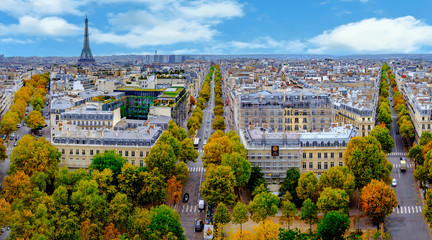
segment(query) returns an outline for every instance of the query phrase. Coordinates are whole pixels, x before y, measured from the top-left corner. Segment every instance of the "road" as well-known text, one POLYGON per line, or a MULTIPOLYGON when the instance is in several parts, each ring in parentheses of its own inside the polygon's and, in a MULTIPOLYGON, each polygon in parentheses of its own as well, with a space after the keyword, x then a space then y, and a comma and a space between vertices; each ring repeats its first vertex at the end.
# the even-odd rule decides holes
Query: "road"
MULTIPOLYGON (((428 239, 432 239, 431 233, 422 214, 423 208, 423 202, 417 185, 413 178, 414 162, 407 157, 403 147, 403 142, 400 135, 396 133, 399 129, 397 123, 397 115, 392 106, 392 115, 393 119, 392 128, 389 133, 395 141, 395 146, 392 153, 388 154, 387 159, 394 165, 391 176, 397 180, 397 185, 394 189, 399 203, 399 207, 395 208, 393 213, 386 218, 385 227, 390 234, 393 240, 420 239, 424 240, 428 239), (400 157, 405 157, 407 161, 407 169, 404 173, 400 169, 400 157)), ((391 105, 393 106, 391 89, 390 92, 391 105)))
POLYGON ((196 137, 200 138, 201 140, 198 148, 199 156, 196 162, 188 162, 188 167, 190 171, 189 178, 183 189, 182 198, 185 193, 189 193, 190 198, 187 203, 180 202, 173 208, 178 211, 186 239, 190 240, 197 239, 203 239, 203 232, 194 232, 194 222, 198 219, 205 221, 205 210, 200 211, 198 208, 198 201, 203 199, 200 193, 201 184, 205 179, 205 172, 202 161, 203 151, 203 142, 211 136, 212 132, 213 113, 214 101, 214 74, 211 84, 211 99, 206 103, 206 107, 203 111, 203 121, 201 127, 198 131, 196 137))

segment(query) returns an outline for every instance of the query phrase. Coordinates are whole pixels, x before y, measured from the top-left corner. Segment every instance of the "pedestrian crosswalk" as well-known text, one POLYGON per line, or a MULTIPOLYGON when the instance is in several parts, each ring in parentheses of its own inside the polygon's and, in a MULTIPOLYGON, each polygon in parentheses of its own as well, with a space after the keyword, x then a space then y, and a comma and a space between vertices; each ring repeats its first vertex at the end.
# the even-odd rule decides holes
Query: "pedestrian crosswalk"
MULTIPOLYGON (((401 164, 393 164, 393 168, 400 168, 401 166, 401 164)), ((414 164, 407 164, 407 168, 414 168, 414 164)))
POLYGON ((198 205, 184 205, 186 206, 181 206, 179 210, 179 212, 184 213, 189 213, 202 212, 205 210, 199 210, 197 206, 198 205))
POLYGON ((422 213, 423 207, 421 206, 399 206, 395 208, 393 208, 393 212, 397 214, 407 214, 422 213))
POLYGON ((405 152, 394 152, 387 154, 387 156, 405 156, 408 154, 405 152))
POLYGON ((205 150, 201 149, 197 151, 200 153, 204 153, 204 151, 205 150))
POLYGON ((203 167, 188 167, 190 173, 191 172, 205 172, 205 168, 203 167))

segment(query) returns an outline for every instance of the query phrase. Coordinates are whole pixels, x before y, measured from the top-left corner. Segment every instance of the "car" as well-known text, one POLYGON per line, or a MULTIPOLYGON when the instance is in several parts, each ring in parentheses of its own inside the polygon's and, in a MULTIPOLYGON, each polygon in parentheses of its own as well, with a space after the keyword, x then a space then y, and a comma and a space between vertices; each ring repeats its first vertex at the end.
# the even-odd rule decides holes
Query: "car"
POLYGON ((13 140, 15 138, 15 134, 13 132, 10 136, 10 140, 13 140))
POLYGON ((204 228, 204 224, 202 220, 196 220, 194 226, 195 226, 194 228, 195 232, 202 232, 204 228))
POLYGON ((26 126, 26 123, 24 121, 23 126, 26 126))
POLYGON ((1 232, 4 233, 5 232, 5 228, 1 228, 1 232))
POLYGON ((397 182, 395 178, 394 177, 391 184, 394 188, 395 187, 397 186, 397 182))
POLYGON ((187 193, 185 193, 183 197, 182 202, 186 203, 187 201, 188 203, 189 198, 189 194, 187 193))
POLYGON ((207 144, 207 140, 204 140, 203 142, 203 146, 207 144))
POLYGON ((198 205, 198 209, 200 210, 204 210, 205 208, 205 204, 204 200, 199 200, 198 205))
POLYGON ((15 142, 13 146, 15 146, 13 147, 17 146, 17 142, 15 142))
POLYGON ((17 128, 20 128, 21 126, 21 124, 17 124, 17 128))
POLYGON ((15 139, 17 140, 21 137, 19 136, 21 135, 17 134, 15 139))

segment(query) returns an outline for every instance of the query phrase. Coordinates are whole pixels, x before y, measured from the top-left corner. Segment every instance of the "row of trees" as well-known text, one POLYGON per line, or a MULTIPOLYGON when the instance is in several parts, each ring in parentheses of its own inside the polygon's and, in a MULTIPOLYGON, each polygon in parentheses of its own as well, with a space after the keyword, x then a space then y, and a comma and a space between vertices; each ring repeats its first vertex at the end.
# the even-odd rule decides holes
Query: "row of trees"
POLYGON ((224 104, 222 100, 222 93, 221 78, 219 70, 219 65, 216 65, 215 76, 215 84, 214 91, 215 95, 214 102, 214 109, 213 109, 215 117, 213 121, 212 129, 215 130, 220 130, 224 131, 226 127, 225 120, 222 116, 224 112, 224 104))
POLYGON ((391 112, 390 103, 388 99, 389 95, 389 88, 388 79, 387 75, 389 70, 389 66, 385 63, 383 63, 382 68, 382 72, 380 86, 380 94, 378 110, 378 122, 382 124, 385 124, 388 129, 391 129, 391 124, 393 120, 391 114, 391 112))
POLYGON ((45 121, 42 115, 41 117, 40 110, 44 107, 46 100, 46 87, 48 83, 49 79, 49 72, 41 75, 37 74, 32 76, 29 80, 24 81, 25 85, 17 91, 14 95, 13 103, 9 111, 5 114, 1 123, 0 122, 1 129, 1 133, 8 135, 17 130, 17 126, 25 116, 26 111, 26 107, 31 103, 33 107, 34 111, 30 112, 30 113, 25 120, 29 127, 34 130, 45 125, 45 121))
POLYGON ((109 151, 95 155, 89 169, 79 169, 71 172, 65 167, 58 171, 58 163, 62 154, 43 138, 37 140, 29 135, 24 136, 12 152, 9 176, 5 177, 3 192, 0 198, 0 225, 10 225, 12 229, 11 237, 29 239, 165 239, 185 239, 177 212, 170 207, 161 204, 165 203, 172 204, 180 198, 183 186, 187 180, 189 172, 185 161, 195 160, 198 154, 193 147, 192 141, 188 138, 184 129, 178 127, 174 122, 170 122, 168 128, 161 136, 146 158, 147 167, 140 167, 127 163, 127 159, 122 157, 114 151, 109 151), (147 209, 149 204, 160 206, 147 209))
POLYGON ((393 75, 389 69, 389 77, 390 83, 392 87, 393 93, 394 108, 398 116, 398 120, 397 123, 399 127, 401 137, 409 141, 413 141, 411 140, 414 139, 415 135, 415 130, 410 117, 405 100, 397 88, 397 84, 396 83, 394 73, 393 75))
POLYGON ((201 126, 203 118, 203 111, 205 108, 205 103, 210 99, 211 95, 211 83, 213 75, 214 70, 214 66, 211 66, 210 70, 206 77, 201 90, 199 93, 199 96, 197 100, 193 99, 194 104, 196 105, 192 113, 192 115, 188 120, 187 124, 188 132, 189 136, 193 136, 195 135, 197 130, 201 128, 201 126))

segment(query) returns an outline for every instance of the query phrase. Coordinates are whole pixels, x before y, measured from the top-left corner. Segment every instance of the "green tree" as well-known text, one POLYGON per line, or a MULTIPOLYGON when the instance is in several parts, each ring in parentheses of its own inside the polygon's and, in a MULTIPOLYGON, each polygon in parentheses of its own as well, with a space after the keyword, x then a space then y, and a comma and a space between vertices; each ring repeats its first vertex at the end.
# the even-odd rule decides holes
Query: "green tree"
MULTIPOLYGON (((180 158, 181 153, 183 149, 182 148, 180 141, 171 134, 170 131, 164 131, 161 135, 156 143, 156 145, 161 144, 165 144, 169 145, 173 149, 176 159, 180 158)), ((193 147, 193 144, 192 145, 193 147)))
POLYGON ((227 166, 231 167, 232 170, 236 179, 236 183, 235 187, 241 187, 245 185, 246 185, 249 180, 251 173, 251 166, 250 162, 243 157, 240 153, 234 152, 232 153, 223 155, 221 165, 223 166, 227 166))
POLYGON ((425 218, 427 223, 429 224, 430 228, 432 228, 432 189, 428 189, 426 192, 426 201, 424 207, 423 215, 425 218))
POLYGON ((180 156, 180 160, 184 162, 190 161, 191 162, 195 162, 199 155, 199 154, 195 149, 193 145, 193 143, 191 139, 186 137, 181 143, 181 149, 180 156))
POLYGON ((343 156, 345 165, 348 167, 355 177, 355 185, 357 189, 361 189, 373 179, 381 179, 389 183, 391 180, 390 174, 392 169, 392 164, 388 162, 385 153, 381 151, 380 145, 377 139, 371 136, 365 137, 355 137, 350 140, 347 146, 344 156, 343 156))
POLYGON ((237 202, 233 210, 232 215, 232 222, 235 224, 240 224, 240 231, 242 231, 242 224, 247 222, 248 220, 248 209, 247 205, 246 205, 241 202, 237 202))
POLYGON ((145 159, 148 169, 151 170, 158 168, 162 175, 167 179, 171 177, 175 168, 176 158, 173 150, 171 146, 167 144, 161 143, 163 144, 157 144, 152 147, 149 154, 145 159))
POLYGON ((130 213, 130 209, 132 208, 132 204, 128 202, 127 195, 122 193, 117 193, 114 198, 109 204, 108 213, 108 217, 109 215, 108 221, 112 223, 121 231, 127 230, 128 226, 130 213))
POLYGON ((316 202, 319 196, 319 191, 318 193, 319 188, 318 183, 318 179, 313 172, 306 172, 301 174, 298 183, 298 185, 296 189, 297 195, 302 199, 310 199, 314 202, 316 202))
POLYGON ((327 187, 333 188, 336 189, 341 189, 345 190, 349 197, 352 193, 354 191, 355 185, 355 180, 353 175, 348 168, 349 167, 343 166, 335 166, 337 167, 332 167, 330 168, 321 175, 319 181, 319 188, 322 190, 327 187))
POLYGON ((328 212, 333 211, 339 211, 346 214, 349 212, 349 199, 350 201, 348 194, 342 189, 335 189, 328 187, 326 187, 320 195, 317 204, 318 209, 325 214, 328 212))
POLYGON ((171 235, 175 237, 179 240, 184 240, 186 239, 183 234, 184 230, 181 226, 180 217, 177 211, 165 205, 161 205, 153 208, 150 211, 150 222, 148 226, 148 230, 142 239, 163 239, 163 235, 171 235))
POLYGON ((0 162, 2 162, 8 157, 6 153, 6 146, 5 146, 2 138, 0 138, 0 162))
POLYGON ((432 134, 427 131, 423 131, 420 138, 419 144, 424 146, 425 145, 431 141, 432 139, 432 134))
POLYGON ((416 164, 423 165, 424 161, 424 159, 422 154, 422 150, 423 146, 421 145, 414 145, 409 151, 408 157, 409 157, 414 160, 416 164))
POLYGON ((296 207, 295 204, 288 200, 284 200, 286 201, 282 201, 281 208, 282 215, 280 219, 281 223, 281 224, 286 223, 287 223, 289 229, 292 222, 295 218, 297 216, 298 212, 296 207))
POLYGON ((292 198, 290 201, 292 200, 297 206, 300 206, 301 202, 301 201, 297 195, 296 189, 298 185, 298 181, 300 177, 300 173, 299 169, 295 167, 292 167, 287 170, 286 175, 281 185, 279 190, 280 194, 280 196, 284 196, 287 191, 288 191, 292 198))
POLYGON ((405 121, 400 125, 400 129, 399 127, 401 137, 408 139, 413 138, 414 138, 415 130, 413 125, 411 121, 405 121))
MULTIPOLYGON (((263 179, 264 174, 262 173, 260 168, 257 166, 252 166, 251 171, 251 175, 247 184, 248 189, 250 193, 253 193, 256 188, 263 184, 264 184, 266 188, 267 184, 264 178, 263 179)), ((254 196, 253 194, 252 196, 254 196)))
POLYGON ((90 169, 97 170, 101 172, 105 169, 109 169, 112 171, 114 179, 118 178, 117 177, 121 172, 121 170, 123 166, 127 161, 128 160, 117 153, 113 150, 109 150, 111 151, 105 151, 105 152, 94 155, 93 160, 89 167, 90 169))
POLYGON ((318 235, 324 240, 333 240, 344 239, 344 237, 343 237, 345 233, 349 228, 351 223, 349 219, 348 215, 335 211, 330 211, 324 215, 323 219, 319 222, 318 227, 318 235))
POLYGON ((105 194, 105 197, 106 195, 108 201, 111 201, 113 199, 117 192, 116 186, 117 182, 118 181, 114 182, 114 176, 112 171, 110 168, 106 168, 101 172, 97 171, 99 170, 94 170, 91 174, 91 178, 97 182, 99 187, 99 193, 101 194, 105 194))
POLYGON ((206 172, 205 178, 207 179, 203 182, 201 189, 201 193, 205 200, 211 205, 216 206, 220 203, 224 203, 226 206, 231 207, 234 205, 235 201, 234 186, 235 188, 236 182, 235 177, 230 167, 224 166, 219 166, 206 172))
POLYGON ((40 129, 45 126, 45 118, 42 116, 40 111, 31 111, 25 120, 27 126, 31 128, 31 131, 35 131, 38 129, 40 129))
POLYGON ((379 181, 374 179, 367 185, 363 189, 360 197, 361 201, 361 205, 363 210, 367 216, 371 218, 373 222, 377 224, 384 222, 385 217, 393 212, 393 208, 395 208, 398 203, 395 192, 392 188, 382 181, 379 181))
POLYGON ((181 181, 181 182, 183 186, 185 185, 187 180, 190 173, 189 169, 188 168, 186 163, 182 162, 178 162, 175 166, 174 175, 175 176, 177 180, 181 181))
POLYGON ((370 133, 370 135, 374 137, 380 142, 382 149, 386 154, 392 152, 392 148, 394 147, 395 143, 393 139, 390 135, 389 129, 388 129, 383 125, 376 125, 370 133))
POLYGON ((258 194, 257 194, 249 204, 249 210, 251 214, 251 219, 255 222, 259 222, 263 221, 269 216, 274 216, 278 212, 278 208, 280 200, 277 196, 269 192, 262 192, 258 194))
POLYGON ((225 124, 225 120, 222 116, 216 115, 213 121, 212 128, 214 130, 220 130, 225 131, 226 126, 225 124))
POLYGON ((312 232, 312 224, 314 224, 318 222, 318 210, 316 206, 310 199, 306 199, 303 203, 303 205, 301 209, 300 216, 301 220, 310 225, 310 235, 312 232))
POLYGON ((219 226, 221 227, 221 231, 219 232, 223 232, 223 226, 227 224, 231 221, 231 218, 230 213, 227 207, 223 203, 219 203, 219 204, 216 209, 213 219, 217 227, 219 226))
POLYGON ((49 175, 49 176, 53 176, 55 172, 58 168, 58 164, 60 160, 61 154, 58 150, 42 137, 36 140, 36 138, 30 135, 24 135, 17 145, 13 150, 10 156, 11 163, 8 170, 9 175, 21 170, 30 176, 35 172, 43 172, 49 175))
POLYGON ((0 124, 2 133, 8 135, 15 131, 16 131, 17 127, 18 122, 19 124, 20 119, 17 112, 9 111, 7 112, 6 112, 0 124))
POLYGON ((33 108, 33 110, 37 111, 41 111, 44 107, 44 102, 41 98, 35 97, 33 97, 32 101, 31 99, 31 104, 33 108))

